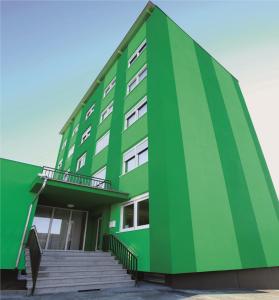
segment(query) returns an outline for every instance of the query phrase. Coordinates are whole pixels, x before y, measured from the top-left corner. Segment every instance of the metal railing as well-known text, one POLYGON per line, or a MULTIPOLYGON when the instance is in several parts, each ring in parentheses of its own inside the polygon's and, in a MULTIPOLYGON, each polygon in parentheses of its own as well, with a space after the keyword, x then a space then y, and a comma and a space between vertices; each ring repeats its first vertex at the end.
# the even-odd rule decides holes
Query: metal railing
POLYGON ((28 240, 26 245, 29 250, 30 254, 30 260, 32 276, 32 282, 33 282, 31 294, 33 295, 35 290, 40 264, 42 255, 42 251, 38 237, 36 227, 32 226, 30 230, 28 240))
POLYGON ((79 174, 62 170, 48 167, 44 166, 41 174, 43 177, 47 177, 48 179, 60 181, 68 183, 80 185, 89 187, 93 188, 97 188, 110 190, 111 188, 111 181, 94 177, 79 174))
POLYGON ((110 234, 104 234, 103 239, 102 246, 102 250, 106 252, 110 251, 120 262, 127 270, 128 273, 132 275, 132 277, 135 281, 136 285, 138 281, 138 259, 136 255, 125 245, 117 238, 114 235, 110 234))

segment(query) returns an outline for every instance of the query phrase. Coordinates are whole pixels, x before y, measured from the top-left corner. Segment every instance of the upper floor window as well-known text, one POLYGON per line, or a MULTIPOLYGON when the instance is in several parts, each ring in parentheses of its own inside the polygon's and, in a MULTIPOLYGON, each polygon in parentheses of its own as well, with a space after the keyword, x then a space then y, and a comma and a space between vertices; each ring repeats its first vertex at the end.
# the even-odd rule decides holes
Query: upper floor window
POLYGON ((128 84, 127 87, 127 95, 133 90, 134 90, 137 85, 147 76, 147 65, 145 65, 132 79, 128 84))
POLYGON ((73 130, 72 135, 73 136, 77 133, 79 128, 79 124, 77 124, 73 130))
POLYGON ((81 140, 81 144, 88 138, 89 138, 91 131, 91 125, 90 127, 86 129, 86 130, 83 134, 81 140))
POLYGON ((113 109, 113 100, 103 111, 101 114, 100 121, 100 123, 104 120, 112 113, 113 109))
POLYGON ((74 154, 75 145, 73 145, 69 150, 68 155, 68 159, 71 155, 72 157, 73 152, 74 154))
POLYGON ((63 159, 61 159, 58 164, 58 167, 56 168, 61 169, 63 161, 63 159))
POLYGON ((128 62, 128 68, 134 63, 144 50, 146 47, 146 40, 144 40, 136 50, 131 56, 128 62))
POLYGON ((107 94, 112 90, 115 85, 116 81, 116 77, 112 78, 114 79, 108 84, 109 85, 105 88, 103 98, 106 97, 107 94))
POLYGON ((147 228, 149 228, 149 195, 150 194, 146 193, 144 194, 136 197, 132 199, 121 207, 120 226, 120 230, 122 231, 126 231, 147 228))
POLYGON ((147 162, 148 160, 148 139, 146 138, 135 146, 130 149, 123 154, 123 174, 124 174, 147 162))
POLYGON ((104 167, 102 168, 95 173, 93 175, 94 178, 92 180, 92 186, 96 187, 100 187, 104 188, 105 187, 105 183, 102 181, 105 180, 106 176, 106 167, 104 167))
POLYGON ((77 171, 82 168, 85 164, 86 160, 86 151, 77 161, 76 171, 77 171))
POLYGON ((67 142, 67 138, 63 143, 62 146, 62 151, 66 146, 67 142))
POLYGON ((130 126, 140 118, 147 112, 147 97, 145 96, 142 100, 131 109, 125 116, 125 120, 124 129, 126 129, 130 126))
POLYGON ((89 118, 94 111, 95 104, 93 104, 88 110, 85 117, 86 120, 89 118))
POLYGON ((102 150, 106 147, 108 146, 109 142, 109 137, 110 133, 109 131, 107 132, 97 141, 96 146, 95 154, 99 153, 102 150))

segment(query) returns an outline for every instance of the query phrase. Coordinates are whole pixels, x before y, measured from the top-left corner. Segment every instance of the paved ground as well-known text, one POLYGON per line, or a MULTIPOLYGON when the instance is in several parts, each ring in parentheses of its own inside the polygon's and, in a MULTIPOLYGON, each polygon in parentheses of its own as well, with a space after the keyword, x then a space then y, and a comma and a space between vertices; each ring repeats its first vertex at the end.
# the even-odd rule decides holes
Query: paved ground
POLYGON ((215 291, 181 290, 177 290, 158 285, 142 283, 136 288, 115 289, 100 291, 93 291, 74 293, 66 293, 53 295, 33 296, 32 298, 25 296, 25 293, 21 292, 2 292, 0 299, 10 300, 14 299, 27 300, 53 300, 51 299, 60 300, 83 300, 87 299, 102 300, 157 300, 182 300, 186 299, 193 300, 264 300, 279 300, 279 290, 221 290, 215 291))

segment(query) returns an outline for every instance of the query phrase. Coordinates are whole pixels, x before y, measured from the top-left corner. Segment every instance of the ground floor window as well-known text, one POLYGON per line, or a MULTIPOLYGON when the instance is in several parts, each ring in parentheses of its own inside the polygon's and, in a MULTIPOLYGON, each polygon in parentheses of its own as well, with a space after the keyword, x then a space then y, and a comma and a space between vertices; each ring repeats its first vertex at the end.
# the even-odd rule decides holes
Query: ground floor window
POLYGON ((121 218, 120 231, 126 231, 139 229, 148 228, 149 226, 149 195, 150 194, 146 193, 144 194, 136 197, 132 199, 121 207, 121 218))

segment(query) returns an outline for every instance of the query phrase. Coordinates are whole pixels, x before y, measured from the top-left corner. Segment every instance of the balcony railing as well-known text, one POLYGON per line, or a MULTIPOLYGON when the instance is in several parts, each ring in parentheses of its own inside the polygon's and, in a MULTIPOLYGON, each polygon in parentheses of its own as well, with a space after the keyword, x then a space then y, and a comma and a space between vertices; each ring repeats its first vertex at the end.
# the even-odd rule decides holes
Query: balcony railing
POLYGON ((111 181, 94 177, 88 176, 61 170, 44 166, 42 172, 42 176, 52 180, 60 181, 73 184, 89 187, 94 188, 104 189, 111 190, 111 181))

